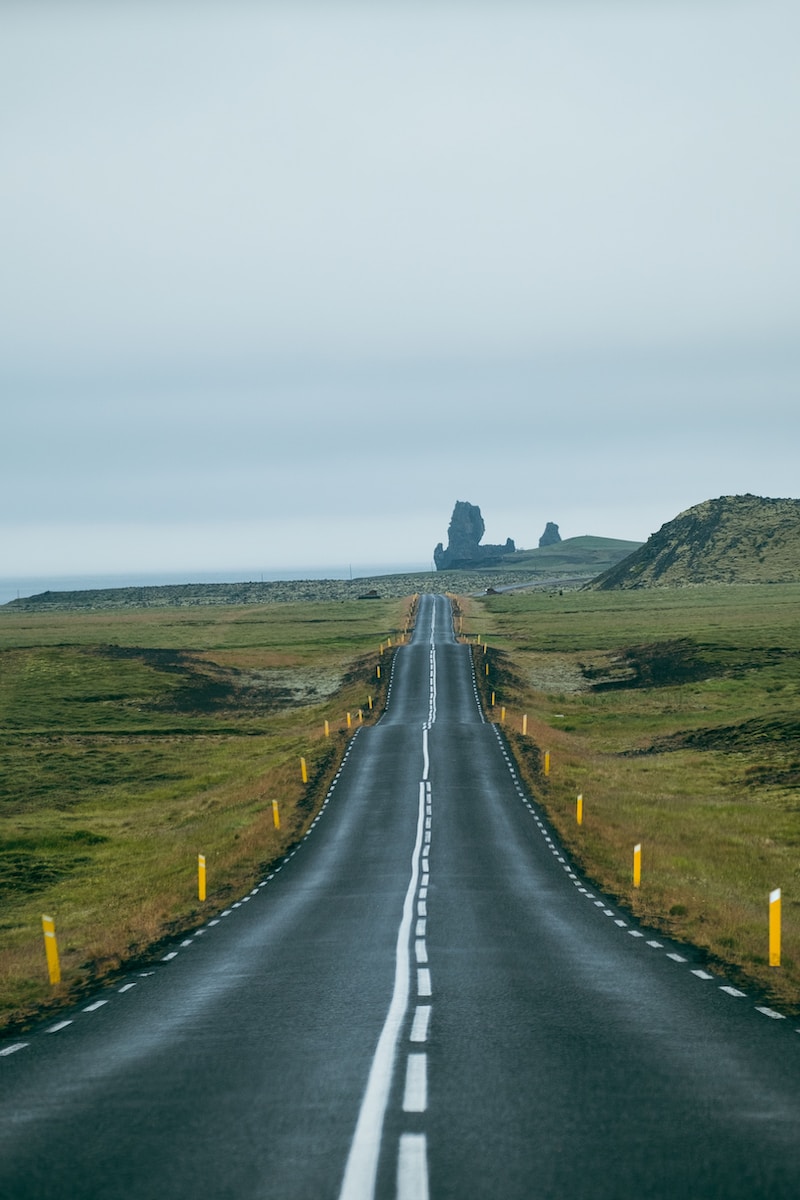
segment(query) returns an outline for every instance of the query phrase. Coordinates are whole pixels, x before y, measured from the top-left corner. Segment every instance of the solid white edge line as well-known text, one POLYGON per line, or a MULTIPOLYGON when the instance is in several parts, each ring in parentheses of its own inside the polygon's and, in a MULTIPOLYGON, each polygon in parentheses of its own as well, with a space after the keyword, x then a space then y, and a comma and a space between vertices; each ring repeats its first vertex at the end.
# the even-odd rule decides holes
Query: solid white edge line
POLYGON ((429 1200, 426 1134, 406 1134, 401 1135, 399 1146, 396 1189, 397 1200, 429 1200))
POLYGON ((397 935, 395 981, 388 1013, 377 1044, 350 1149, 338 1200, 371 1200, 374 1196, 384 1120, 389 1094, 397 1045, 408 1005, 410 954, 409 942, 415 894, 418 880, 424 816, 425 786, 420 782, 417 830, 411 862, 411 873, 397 935))

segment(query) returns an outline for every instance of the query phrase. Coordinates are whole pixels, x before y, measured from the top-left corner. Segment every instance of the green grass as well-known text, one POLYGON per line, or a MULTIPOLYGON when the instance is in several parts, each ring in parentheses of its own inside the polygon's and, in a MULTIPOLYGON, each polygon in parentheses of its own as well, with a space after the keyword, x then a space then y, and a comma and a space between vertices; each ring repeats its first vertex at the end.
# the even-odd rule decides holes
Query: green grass
POLYGON ((800 585, 709 586, 683 589, 621 592, 522 593, 460 600, 466 633, 481 634, 490 643, 486 655, 479 649, 481 682, 507 710, 506 729, 531 785, 588 875, 657 928, 700 946, 751 985, 800 1012, 800 624, 797 620, 800 585), (767 966, 768 892, 782 888, 784 928, 782 966, 767 966), (642 888, 631 887, 632 847, 643 845, 642 888), (537 747, 552 751, 552 772, 545 780, 537 747), (585 822, 579 829, 574 818, 577 793, 584 794, 585 822), (528 713, 528 738, 520 737, 522 713, 528 713), (488 681, 481 669, 489 659, 488 681))
POLYGON ((407 624, 408 600, 290 603, 265 606, 86 612, 0 612, 0 1023, 22 1023, 43 1006, 76 995, 165 936, 202 922, 300 837, 316 811, 346 743, 346 711, 374 720, 380 710, 391 650, 379 648, 407 624), (43 912, 55 917, 65 982, 53 990, 47 980, 40 925, 43 912), (207 855, 209 897, 203 906, 196 900, 197 853, 207 855), (272 799, 279 801, 282 828, 273 828, 272 799), (300 755, 308 759, 309 785, 300 780, 300 755))

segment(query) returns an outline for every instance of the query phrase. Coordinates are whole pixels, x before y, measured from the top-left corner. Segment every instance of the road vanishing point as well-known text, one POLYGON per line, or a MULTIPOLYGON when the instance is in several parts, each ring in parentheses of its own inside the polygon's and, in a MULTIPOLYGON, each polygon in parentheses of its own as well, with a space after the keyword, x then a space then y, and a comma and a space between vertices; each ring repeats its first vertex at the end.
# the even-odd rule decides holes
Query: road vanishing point
POLYGON ((517 774, 501 733, 481 712, 469 648, 456 643, 447 598, 424 596, 412 641, 395 654, 386 710, 376 726, 359 728, 307 837, 248 893, 158 959, 17 1039, 0 1043, 0 1195, 6 1200, 198 1200, 427 1200, 691 1200, 796 1200, 800 1193, 800 1035, 792 1022, 705 967, 700 955, 642 927, 581 878, 517 774))

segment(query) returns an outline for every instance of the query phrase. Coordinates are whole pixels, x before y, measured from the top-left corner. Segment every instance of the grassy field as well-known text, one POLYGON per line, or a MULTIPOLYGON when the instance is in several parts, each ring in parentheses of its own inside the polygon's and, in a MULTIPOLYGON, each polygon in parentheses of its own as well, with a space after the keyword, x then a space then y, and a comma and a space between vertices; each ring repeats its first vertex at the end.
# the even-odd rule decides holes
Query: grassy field
POLYGON ((410 600, 389 600, 63 613, 0 612, 0 1024, 21 1023, 43 1006, 77 994, 163 938, 198 924, 253 882, 261 870, 301 836, 319 806, 348 736, 346 714, 350 710, 354 727, 379 715, 394 644, 409 619, 410 600), (55 917, 64 982, 52 989, 46 972, 41 933, 41 914, 55 917), (197 901, 197 853, 207 858, 208 896, 204 905, 197 901), (272 799, 279 801, 281 829, 273 827, 272 799), (300 756, 307 758, 309 783, 300 780, 300 756))
POLYGON ((488 704, 495 691, 494 719, 506 705, 506 731, 534 794, 540 797, 562 837, 592 879, 657 928, 707 949, 708 955, 785 1006, 800 1013, 800 625, 800 585, 718 586, 635 592, 531 592, 460 600, 464 633, 489 642, 475 651, 488 704), (783 951, 780 968, 768 966, 768 897, 774 888, 782 889, 783 951), (642 844, 642 885, 632 887, 632 853, 636 843, 642 844), (584 796, 584 824, 576 825, 576 796, 584 796), (544 778, 541 751, 551 754, 551 774, 544 778), (521 736, 522 715, 528 713, 528 737, 521 736))
MULTIPOLYGON (((252 882, 303 833, 321 799, 346 743, 346 711, 373 719, 379 711, 392 650, 379 648, 406 627, 410 601, 397 598, 362 602, 354 600, 61 612, 0 611, 0 1022, 24 1021, 43 1006, 74 995, 167 936, 201 923, 252 882), (42 912, 56 917, 65 983, 53 990, 47 980, 40 925, 42 912), (200 851, 207 856, 209 889, 205 905, 196 900, 196 860, 200 851), (299 755, 308 758, 310 783, 300 782, 299 755), (281 830, 273 829, 271 799, 280 803, 281 830)), ((506 706, 505 731, 527 781, 589 877, 654 926, 695 944, 784 1007, 800 1012, 800 761, 798 585, 773 585, 628 592, 534 591, 458 599, 465 635, 484 639, 475 650, 487 707, 495 691, 494 720, 506 706), (767 900, 776 886, 783 892, 783 955, 780 969, 767 966, 767 900), (634 843, 643 844, 642 887, 633 890, 630 864, 634 843), (584 824, 574 821, 577 793, 584 794, 584 824), (544 750, 552 756, 549 778, 541 770, 544 750)))

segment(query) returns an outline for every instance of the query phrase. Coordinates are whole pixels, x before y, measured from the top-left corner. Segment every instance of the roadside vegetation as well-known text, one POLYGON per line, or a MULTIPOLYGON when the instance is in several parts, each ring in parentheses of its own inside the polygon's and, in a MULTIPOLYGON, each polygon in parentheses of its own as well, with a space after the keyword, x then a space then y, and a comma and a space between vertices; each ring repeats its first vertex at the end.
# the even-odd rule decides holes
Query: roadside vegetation
POLYGON ((0 1025, 21 1024, 42 1008, 80 994, 123 963, 148 953, 159 940, 200 924, 247 888, 303 834, 320 805, 352 730, 380 716, 394 645, 412 617, 413 601, 405 599, 105 611, 101 612, 0 610, 0 1025), (55 918, 64 982, 49 985, 42 942, 41 915, 55 918), (207 900, 197 900, 197 855, 207 859, 207 900), (274 826, 272 800, 279 801, 280 830, 274 826), (302 783, 300 756, 306 758, 308 782, 302 783))
POLYGON ((656 929, 705 949, 710 957, 790 1010, 800 1012, 800 631, 797 619, 800 585, 709 586, 632 592, 538 591, 457 600, 464 635, 474 643, 478 677, 495 721, 506 706, 505 731, 531 789, 588 877, 656 929), (781 967, 768 966, 768 901, 774 888, 782 890, 783 934, 781 967), (633 845, 642 844, 642 887, 632 888, 633 845), (576 824, 576 795, 583 794, 584 822, 576 824), (544 777, 543 752, 550 751, 551 771, 544 777), (528 715, 527 736, 521 734, 523 714, 528 715))

